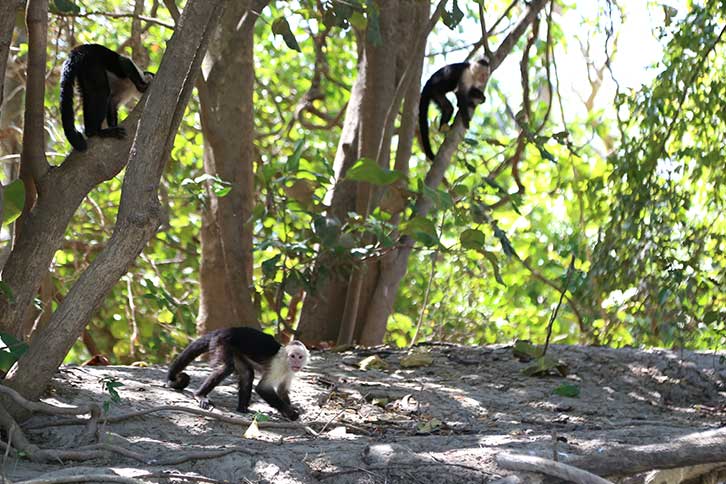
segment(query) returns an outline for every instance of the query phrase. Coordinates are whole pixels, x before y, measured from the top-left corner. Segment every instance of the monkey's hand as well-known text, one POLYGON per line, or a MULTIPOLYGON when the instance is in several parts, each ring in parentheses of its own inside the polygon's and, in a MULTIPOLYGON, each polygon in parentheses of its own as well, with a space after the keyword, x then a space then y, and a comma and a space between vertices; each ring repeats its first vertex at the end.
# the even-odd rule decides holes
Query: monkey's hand
POLYGON ((214 405, 209 398, 205 397, 196 397, 199 403, 200 408, 207 410, 214 407, 214 405))
POLYGON ((298 419, 300 415, 298 411, 291 407, 285 412, 284 416, 289 419, 289 420, 294 421, 298 419))

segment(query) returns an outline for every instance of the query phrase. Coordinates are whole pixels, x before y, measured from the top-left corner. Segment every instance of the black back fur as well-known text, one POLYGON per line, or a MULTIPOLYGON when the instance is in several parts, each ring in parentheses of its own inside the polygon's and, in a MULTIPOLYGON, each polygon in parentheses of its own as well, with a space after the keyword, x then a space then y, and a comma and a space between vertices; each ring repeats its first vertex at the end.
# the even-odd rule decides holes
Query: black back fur
POLYGON ((281 347, 280 343, 272 336, 253 328, 245 327, 235 327, 216 330, 202 336, 191 343, 184 350, 169 366, 167 378, 169 386, 176 389, 183 389, 189 384, 189 376, 181 371, 195 359, 201 355, 208 352, 216 353, 217 348, 223 347, 241 356, 243 355, 260 364, 268 361, 277 354, 281 347))
POLYGON ((82 151, 87 150, 87 143, 83 136, 75 129, 73 100, 75 84, 79 88, 83 108, 85 132, 86 137, 101 136, 122 138, 125 134, 122 128, 117 128, 118 122, 117 115, 121 94, 113 91, 119 87, 111 84, 108 73, 110 73, 118 79, 131 81, 138 92, 144 92, 149 84, 141 77, 132 60, 98 44, 84 44, 73 49, 64 63, 61 77, 60 96, 61 119, 66 136, 75 149, 82 151), (102 129, 103 119, 107 120, 108 128, 102 129))
POLYGON ((453 113, 453 107, 445 95, 448 92, 455 91, 464 71, 469 68, 470 62, 462 62, 447 65, 435 72, 428 80, 424 86, 420 96, 419 109, 419 126, 422 144, 425 154, 430 160, 434 160, 434 154, 431 147, 429 138, 428 109, 429 105, 432 100, 437 104, 442 114, 440 126, 442 126, 448 123, 453 113))

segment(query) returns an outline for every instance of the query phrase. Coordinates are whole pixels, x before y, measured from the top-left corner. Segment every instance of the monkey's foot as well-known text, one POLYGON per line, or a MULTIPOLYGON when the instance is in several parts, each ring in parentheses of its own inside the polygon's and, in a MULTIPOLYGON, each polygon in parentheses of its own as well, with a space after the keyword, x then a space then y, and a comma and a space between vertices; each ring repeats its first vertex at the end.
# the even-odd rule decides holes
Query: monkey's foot
POLYGON ((300 414, 297 410, 293 408, 288 408, 283 414, 285 417, 292 421, 294 421, 298 419, 300 415, 300 414))
POLYGON ((236 410, 237 412, 244 413, 249 413, 249 409, 248 407, 244 407, 238 406, 236 410))
POLYGON ((110 138, 124 139, 126 136, 126 130, 121 127, 112 127, 110 128, 102 129, 98 134, 99 137, 110 138))

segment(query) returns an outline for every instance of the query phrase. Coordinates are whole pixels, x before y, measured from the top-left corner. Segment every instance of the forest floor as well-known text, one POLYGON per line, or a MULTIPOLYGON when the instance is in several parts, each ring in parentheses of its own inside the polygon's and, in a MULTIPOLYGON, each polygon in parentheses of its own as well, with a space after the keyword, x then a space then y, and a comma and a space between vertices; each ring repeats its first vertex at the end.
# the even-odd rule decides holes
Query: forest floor
MULTIPOLYGON (((507 453, 543 457, 549 461, 527 459, 544 470, 555 459, 621 482, 726 482, 726 353, 598 348, 554 345, 547 353, 567 367, 567 375, 527 376, 522 371, 529 365, 514 356, 512 346, 469 347, 437 344, 415 347, 414 354, 425 356, 406 369, 408 351, 388 348, 341 352, 313 351, 310 364, 292 386, 291 399, 304 412, 299 422, 287 422, 254 394, 251 410, 263 414, 257 429, 249 427, 250 415, 235 414, 236 390, 232 376, 209 395, 216 407, 209 415, 199 409, 190 391, 178 392, 164 387, 166 367, 100 366, 63 366, 42 401, 61 407, 111 401, 100 381, 111 378, 123 384, 116 388, 121 401, 111 402, 101 429, 101 450, 93 460, 38 463, 5 453, 1 475, 13 482, 28 480, 39 483, 68 482, 396 483, 559 482, 539 474, 510 470, 518 467, 516 458, 507 460, 507 453), (647 469, 681 466, 677 471, 646 474, 647 469), (708 475, 710 480, 692 480, 697 475, 708 475), (107 474, 97 481, 89 475, 107 474), (150 413, 130 415, 145 409, 150 413), (367 358, 367 370, 360 363, 367 358)), ((84 426, 65 417, 34 415, 21 426, 32 443, 42 448, 69 449, 79 446, 84 426)), ((193 390, 208 373, 205 363, 190 366, 193 390)), ((598 482, 582 476, 570 478, 577 482, 598 482)))

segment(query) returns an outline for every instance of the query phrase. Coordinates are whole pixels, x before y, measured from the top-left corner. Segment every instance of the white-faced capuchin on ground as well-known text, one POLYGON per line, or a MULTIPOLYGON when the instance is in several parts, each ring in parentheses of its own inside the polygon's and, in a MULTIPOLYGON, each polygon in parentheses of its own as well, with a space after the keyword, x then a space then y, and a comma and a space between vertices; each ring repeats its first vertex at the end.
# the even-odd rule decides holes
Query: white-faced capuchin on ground
POLYGON ((185 349, 170 365, 167 378, 169 387, 180 390, 188 386, 190 378, 182 370, 197 357, 208 352, 212 354, 210 363, 214 369, 194 393, 201 408, 208 409, 211 405, 207 395, 229 375, 236 372, 238 380, 238 400, 237 411, 246 413, 250 402, 255 370, 260 373, 260 381, 254 389, 266 402, 290 420, 297 420, 300 414, 292 405, 289 396, 289 390, 293 378, 306 364, 309 358, 308 351, 303 343, 295 340, 283 347, 274 337, 255 329, 247 327, 235 327, 212 331, 189 344, 185 349))
POLYGON ((425 84, 421 93, 419 105, 419 125, 421 140, 426 156, 433 161, 435 156, 431 147, 429 137, 428 108, 431 100, 437 105, 441 112, 440 128, 447 125, 453 114, 453 107, 451 103, 446 97, 446 93, 454 91, 456 96, 458 109, 461 113, 465 128, 469 128, 471 113, 475 105, 483 103, 485 99, 482 89, 490 73, 490 64, 487 57, 483 57, 473 62, 463 62, 446 65, 434 73, 425 84))
POLYGON ((87 150, 87 140, 75 129, 73 100, 75 84, 77 85, 82 102, 86 138, 93 136, 125 138, 125 130, 118 126, 118 107, 134 98, 138 99, 147 88, 153 77, 153 73, 141 71, 131 59, 98 44, 84 44, 73 49, 64 63, 60 83, 60 103, 62 123, 65 135, 76 150, 83 151, 87 150), (105 119, 107 127, 102 127, 105 119))

